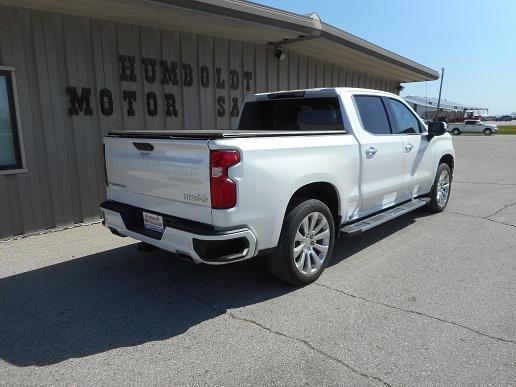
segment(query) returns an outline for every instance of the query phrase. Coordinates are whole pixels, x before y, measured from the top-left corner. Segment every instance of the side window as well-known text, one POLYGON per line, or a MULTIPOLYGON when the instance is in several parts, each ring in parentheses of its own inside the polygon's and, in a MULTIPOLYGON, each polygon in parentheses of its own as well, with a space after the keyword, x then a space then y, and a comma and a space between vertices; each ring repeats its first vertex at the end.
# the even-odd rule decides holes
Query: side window
POLYGON ((420 123, 415 116, 404 104, 397 100, 390 98, 388 99, 395 121, 396 121, 393 126, 393 133, 398 134, 409 134, 420 133, 422 132, 420 123))
POLYGON ((376 96, 357 95, 354 98, 361 121, 364 129, 373 134, 391 134, 390 126, 386 110, 381 98, 376 96))
POLYGON ((0 68, 0 171, 13 170, 19 169, 23 167, 22 163, 21 152, 18 130, 13 84, 13 76, 12 71, 6 70, 0 68))

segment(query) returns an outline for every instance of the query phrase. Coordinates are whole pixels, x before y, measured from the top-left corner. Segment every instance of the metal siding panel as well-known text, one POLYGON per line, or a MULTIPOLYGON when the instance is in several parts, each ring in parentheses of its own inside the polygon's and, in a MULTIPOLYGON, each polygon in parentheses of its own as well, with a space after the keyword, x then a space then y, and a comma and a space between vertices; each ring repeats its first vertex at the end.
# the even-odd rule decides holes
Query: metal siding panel
POLYGON ((242 104, 242 94, 241 90, 242 84, 242 44, 238 42, 230 42, 229 47, 229 65, 230 73, 227 78, 228 86, 230 93, 230 98, 227 104, 227 111, 230 116, 230 127, 233 129, 237 128, 238 120, 238 116, 241 110, 242 104), (231 71, 236 71, 238 82, 236 82, 236 89, 232 89, 231 71), (235 106, 233 104, 235 97, 237 102, 235 106), (233 111, 233 107, 238 108, 238 110, 233 111))
POLYGON ((333 65, 332 68, 332 86, 342 86, 340 82, 339 75, 339 67, 335 65, 333 65))
POLYGON ((324 63, 324 86, 327 87, 331 87, 333 86, 332 77, 332 65, 328 63, 324 63))
MULTIPOLYGON (((65 17, 64 22, 63 38, 65 42, 65 58, 58 58, 59 62, 63 61, 61 67, 66 66, 68 71, 67 79, 63 81, 62 90, 66 84, 80 88, 84 85, 90 86, 93 115, 86 115, 81 112, 77 115, 69 116, 64 111, 55 113, 59 122, 56 131, 65 131, 64 120, 72 129, 75 147, 73 148, 77 165, 76 169, 73 174, 79 187, 81 215, 79 221, 92 217, 94 213, 98 211, 98 183, 97 176, 96 147, 101 146, 93 140, 99 131, 96 118, 99 112, 95 102, 97 92, 91 74, 92 65, 91 61, 92 51, 86 47, 87 43, 92 41, 85 29, 89 29, 86 21, 79 18, 65 17)), ((58 95, 58 91, 52 92, 58 95)))
MULTIPOLYGON (((20 104, 20 116, 24 124, 24 117, 29 116, 33 126, 35 154, 36 162, 29 173, 37 172, 41 185, 41 190, 38 192, 44 204, 41 209, 43 213, 43 219, 41 219, 42 228, 47 228, 54 227, 54 221, 52 191, 51 185, 54 180, 49 168, 49 164, 47 155, 46 138, 47 133, 43 129, 43 116, 42 107, 40 103, 39 80, 39 72, 34 70, 38 68, 38 57, 34 48, 34 42, 32 26, 32 12, 25 9, 17 9, 18 13, 18 20, 23 32, 24 52, 24 60, 27 70, 25 74, 26 81, 29 86, 23 99, 23 94, 19 94, 20 104), (24 110, 22 100, 28 105, 27 110, 24 110)), ((31 149, 26 147, 26 153, 31 149)), ((37 190, 37 184, 33 189, 37 190)))
POLYGON ((307 75, 307 87, 309 88, 313 88, 317 87, 316 79, 317 69, 317 64, 315 59, 311 57, 308 58, 307 75))
POLYGON ((359 87, 358 80, 358 73, 356 71, 352 71, 351 73, 351 77, 352 81, 351 80, 352 86, 353 87, 359 87))
POLYGON ((362 75, 363 81, 363 87, 366 88, 371 88, 371 78, 365 74, 362 75))
POLYGON ((349 69, 347 69, 346 74, 346 86, 349 87, 353 87, 353 72, 349 69))
POLYGON ((0 211, 3 215, 0 222, 0 238, 5 238, 13 235, 13 229, 10 210, 9 209, 9 200, 7 188, 6 175, 0 175, 0 211))
POLYGON ((197 36, 189 33, 183 33, 180 35, 181 43, 181 60, 182 64, 180 74, 181 72, 181 82, 183 95, 183 99, 184 129, 198 129, 200 126, 200 121, 198 112, 199 104, 199 84, 197 50, 197 36), (193 72, 193 84, 189 87, 185 82, 185 71, 183 71, 183 65, 191 65, 193 72))
POLYGON ((384 79, 380 79, 380 90, 387 91, 387 88, 385 86, 385 81, 384 79))
POLYGON ((117 37, 118 39, 118 54, 135 57, 135 64, 136 82, 128 81, 121 81, 122 95, 121 103, 123 108, 122 123, 125 130, 138 130, 145 129, 144 126, 145 121, 144 116, 144 99, 141 72, 138 71, 141 63, 140 36, 139 38, 140 31, 138 27, 125 25, 118 25, 117 37), (136 91, 136 100, 133 106, 135 111, 133 116, 129 116, 127 112, 128 108, 127 103, 123 99, 123 90, 136 91))
POLYGON ((258 93, 267 91, 267 50, 266 46, 261 45, 257 45, 256 48, 255 63, 256 63, 255 67, 256 69, 255 73, 256 85, 256 92, 258 93))
POLYGON ((256 45, 251 43, 244 43, 243 48, 243 72, 250 72, 252 77, 249 81, 249 90, 247 90, 246 83, 243 84, 243 92, 245 97, 250 94, 254 94, 256 91, 256 74, 255 59, 256 45))
POLYGON ((98 100, 99 91, 103 83, 103 67, 100 65, 95 65, 95 61, 101 61, 100 52, 96 53, 93 41, 93 29, 92 31, 93 20, 82 17, 77 25, 77 40, 76 47, 82 47, 80 58, 85 65, 85 85, 91 85, 93 116, 81 116, 83 127, 87 140, 88 147, 86 151, 88 155, 88 175, 91 187, 90 209, 82 221, 91 221, 98 218, 100 214, 99 204, 104 200, 105 194, 105 188, 104 179, 102 175, 102 132, 100 124, 101 115, 98 100), (82 46, 78 45, 81 41, 82 46))
MULTIPOLYGON (((33 231, 43 229, 45 225, 44 207, 44 201, 42 195, 43 188, 41 182, 36 148, 36 140, 34 132, 33 120, 31 114, 20 114, 20 118, 23 136, 25 151, 28 172, 19 176, 25 181, 20 185, 21 189, 30 201, 29 205, 23 206, 31 209, 30 216, 31 220, 24 220, 24 232, 33 231)), ((23 25, 19 16, 18 9, 12 8, 8 8, 9 21, 13 42, 13 46, 18 48, 14 51, 14 64, 16 68, 16 76, 19 108, 20 112, 25 111, 29 112, 31 110, 30 97, 30 89, 27 77, 27 64, 25 60, 25 52, 32 47, 27 47, 23 31, 23 25)), ((0 230, 0 237, 3 235, 0 230)), ((21 196, 18 200, 22 200, 21 196)))
MULTIPOLYGON (((97 219, 100 214, 99 206, 104 196, 101 190, 104 188, 103 179, 101 174, 102 168, 102 147, 101 130, 99 124, 99 113, 98 96, 99 88, 97 84, 95 72, 95 60, 100 59, 95 56, 92 39, 92 20, 85 18, 78 18, 73 27, 75 52, 77 63, 82 64, 84 70, 79 72, 77 80, 79 84, 88 85, 91 89, 91 100, 93 112, 92 116, 81 114, 77 117, 73 117, 72 120, 78 119, 79 128, 83 135, 85 149, 80 150, 85 154, 87 170, 78 170, 72 175, 75 179, 87 177, 88 187, 87 196, 82 194, 82 200, 86 202, 87 210, 79 221, 88 221, 97 219)), ((64 126, 60 130, 66 130, 64 126)))
POLYGON ((315 74, 316 80, 316 87, 324 87, 324 63, 320 61, 317 60, 316 63, 316 76, 315 74))
MULTIPOLYGON (((3 191, 2 196, 6 199, 2 209, 2 214, 9 214, 9 227, 8 234, 17 234, 23 232, 26 216, 30 219, 30 215, 24 210, 24 206, 21 202, 19 183, 22 183, 18 179, 20 175, 6 175, 0 180, 1 190, 3 191)), ((0 63, 7 65, 14 65, 14 50, 7 12, 1 12, 0 17, 0 63)))
POLYGON ((206 66, 208 69, 208 83, 207 87, 203 87, 199 78, 200 96, 200 104, 199 108, 200 112, 200 129, 212 129, 216 127, 215 91, 215 73, 213 63, 214 63, 213 58, 214 53, 213 44, 213 38, 200 36, 198 40, 198 48, 199 66, 206 66))
POLYGON ((229 74, 229 41, 215 38, 214 43, 215 58, 214 56, 215 69, 220 68, 220 86, 216 86, 216 101, 215 99, 217 116, 216 123, 217 129, 226 129, 230 128, 229 92, 228 76, 229 74), (220 106, 218 105, 220 100, 220 106))
POLYGON ((34 50, 37 64, 35 68, 38 83, 39 99, 33 103, 39 103, 41 107, 41 128, 44 134, 44 145, 46 149, 46 162, 48 166, 51 193, 49 199, 48 205, 52 207, 52 222, 48 227, 58 226, 65 223, 65 216, 63 202, 69 199, 64 197, 61 187, 60 164, 62 164, 61 155, 56 146, 56 129, 53 119, 51 87, 51 81, 49 78, 49 69, 47 63, 47 57, 50 53, 48 48, 46 47, 47 39, 45 39, 42 16, 35 13, 32 18, 32 31, 34 43, 34 50))
MULTIPOLYGON (((159 64, 161 41, 160 30, 147 28, 141 28, 140 38, 141 57, 150 59, 155 61, 155 75, 153 83, 151 76, 148 83, 145 77, 145 70, 143 62, 137 63, 137 69, 139 69, 140 82, 143 87, 143 96, 140 104, 143 106, 143 114, 145 118, 145 129, 150 130, 163 130, 165 111, 164 101, 162 97, 162 89, 160 85, 160 72, 159 64), (147 99, 147 93, 155 94, 157 103, 157 112, 154 114, 153 98, 147 99), (149 107, 146 105, 149 101, 149 107), (151 113, 156 115, 148 114, 151 113), (150 111, 148 110, 150 106, 150 111)), ((151 65, 148 65, 149 74, 152 75, 151 65)))
POLYGON ((288 88, 291 90, 299 89, 299 55, 296 53, 293 53, 289 54, 289 83, 288 88))
MULTIPOLYGON (((171 81, 167 84, 163 84, 163 92, 172 94, 175 98, 177 111, 177 116, 173 115, 167 116, 165 118, 165 129, 184 129, 183 110, 184 110, 182 94, 182 89, 180 85, 180 73, 178 73, 178 77, 179 81, 177 85, 173 85, 171 81)), ((180 56, 180 42, 179 33, 176 32, 162 31, 161 48, 161 59, 169 63, 173 62, 177 62, 178 70, 179 71, 181 65, 180 56)))
POLYGON ((101 122, 102 135, 106 135, 109 130, 122 130, 122 107, 120 103, 122 99, 119 77, 119 64, 117 56, 118 49, 117 44, 117 32, 115 23, 105 22, 98 22, 99 32, 95 32, 95 39, 99 39, 93 43, 96 48, 96 56, 100 49, 100 58, 96 58, 96 66, 102 65, 103 75, 103 82, 102 87, 111 91, 114 105, 112 115, 102 117, 101 122))
POLYGON ((308 87, 308 59, 305 55, 300 55, 298 60, 299 62, 299 81, 298 88, 302 89, 308 87))
POLYGON ((339 85, 345 87, 349 86, 348 85, 347 80, 347 72, 346 68, 342 67, 340 67, 339 70, 339 85))
MULTIPOLYGON (((102 46, 102 29, 100 21, 92 20, 91 25, 91 35, 94 82, 96 88, 96 92, 94 97, 97 113, 96 117, 97 125, 97 129, 95 134, 96 150, 96 170, 97 179, 98 201, 97 205, 104 201, 106 197, 105 187, 106 183, 103 172, 103 136, 107 131, 109 124, 108 117, 102 114, 100 110, 100 90, 104 88, 106 83, 102 46)), ((95 210, 98 216, 98 207, 95 210)))
POLYGON ((279 69, 279 63, 278 65, 279 60, 274 56, 274 48, 269 46, 268 45, 266 54, 267 56, 267 83, 268 91, 278 91, 279 89, 278 77, 279 69))
POLYGON ((288 90, 289 88, 289 63, 291 59, 290 55, 289 55, 283 60, 278 60, 278 73, 279 81, 278 79, 279 86, 279 90, 288 90))

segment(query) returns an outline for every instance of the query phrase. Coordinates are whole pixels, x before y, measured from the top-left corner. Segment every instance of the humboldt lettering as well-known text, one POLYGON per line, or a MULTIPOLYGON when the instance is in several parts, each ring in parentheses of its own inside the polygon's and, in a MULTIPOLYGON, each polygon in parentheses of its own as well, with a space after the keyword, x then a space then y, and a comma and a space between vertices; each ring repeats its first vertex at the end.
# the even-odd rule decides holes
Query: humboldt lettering
POLYGON ((94 111, 93 106, 97 103, 100 114, 104 116, 112 116, 116 107, 123 106, 123 114, 129 117, 135 117, 139 111, 136 106, 143 106, 142 112, 152 117, 161 113, 168 117, 178 117, 177 99, 175 94, 169 90, 158 91, 147 91, 141 99, 137 94, 136 85, 139 81, 149 85, 173 86, 185 88, 195 87, 208 88, 211 84, 216 90, 215 102, 217 117, 224 117, 229 112, 230 117, 237 117, 240 112, 239 99, 233 96, 227 102, 225 95, 220 95, 222 90, 234 91, 242 88, 246 91, 251 91, 252 72, 246 71, 240 72, 234 69, 223 69, 219 66, 212 69, 204 64, 195 69, 192 64, 145 57, 138 61, 135 56, 120 54, 118 58, 120 75, 122 104, 114 102, 113 92, 107 88, 101 88, 98 93, 98 98, 93 99, 91 88, 87 87, 67 86, 66 91, 69 98, 68 114, 77 116, 81 114, 91 116, 94 111))

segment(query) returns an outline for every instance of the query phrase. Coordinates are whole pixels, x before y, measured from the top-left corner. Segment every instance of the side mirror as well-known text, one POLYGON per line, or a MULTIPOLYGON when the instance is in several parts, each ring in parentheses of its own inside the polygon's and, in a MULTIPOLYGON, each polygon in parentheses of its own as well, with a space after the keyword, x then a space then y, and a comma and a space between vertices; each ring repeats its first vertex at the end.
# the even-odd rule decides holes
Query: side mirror
POLYGON ((446 123, 440 121, 436 121, 434 122, 430 122, 428 125, 428 131, 429 135, 434 136, 440 136, 445 134, 447 130, 447 126, 446 123))

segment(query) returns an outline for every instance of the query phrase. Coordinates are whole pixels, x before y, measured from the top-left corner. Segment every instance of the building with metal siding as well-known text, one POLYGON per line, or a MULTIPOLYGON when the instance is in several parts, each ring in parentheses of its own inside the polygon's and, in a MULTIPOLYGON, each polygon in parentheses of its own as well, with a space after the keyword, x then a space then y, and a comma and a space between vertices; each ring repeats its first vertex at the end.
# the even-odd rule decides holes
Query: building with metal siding
POLYGON ((243 102, 247 93, 327 86, 354 86, 398 92, 399 83, 437 79, 435 71, 321 22, 318 18, 303 16, 243 1, 123 0, 79 0, 72 2, 44 0, 2 0, 0 7, 0 74, 8 74, 13 89, 11 106, 4 106, 6 112, 12 108, 11 123, 5 145, 18 151, 17 166, 0 168, 0 238, 99 219, 98 204, 103 200, 105 188, 102 160, 102 136, 110 130, 153 129, 234 128, 243 102), (279 60, 275 54, 278 47, 288 52, 287 59, 279 60))

